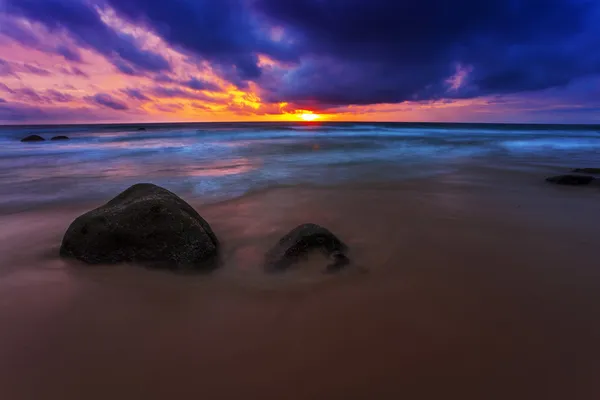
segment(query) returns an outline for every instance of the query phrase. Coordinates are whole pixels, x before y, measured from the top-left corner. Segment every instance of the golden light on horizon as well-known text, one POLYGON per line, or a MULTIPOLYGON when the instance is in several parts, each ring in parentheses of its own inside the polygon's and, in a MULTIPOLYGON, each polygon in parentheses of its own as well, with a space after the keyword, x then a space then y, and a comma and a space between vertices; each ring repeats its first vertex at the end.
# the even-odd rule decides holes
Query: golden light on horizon
POLYGON ((311 113, 303 113, 299 115, 302 120, 307 121, 313 121, 320 118, 321 117, 317 114, 311 113))

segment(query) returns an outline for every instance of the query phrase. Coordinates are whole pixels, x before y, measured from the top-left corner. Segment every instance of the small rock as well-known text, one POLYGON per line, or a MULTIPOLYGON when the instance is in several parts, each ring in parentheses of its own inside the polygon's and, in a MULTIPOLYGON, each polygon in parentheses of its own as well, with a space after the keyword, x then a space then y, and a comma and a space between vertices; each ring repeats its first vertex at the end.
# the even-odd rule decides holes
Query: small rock
POLYGON ((172 192, 152 184, 136 184, 123 192, 104 205, 77 218, 69 227, 64 236, 60 250, 60 256, 67 258, 74 258, 89 264, 113 264, 125 262, 133 262, 155 267, 182 270, 212 270, 217 264, 219 243, 209 224, 188 204, 172 192))
POLYGON ((69 140, 69 137, 62 135, 58 135, 60 136, 55 136, 50 139, 50 140, 55 141, 65 140, 69 140))
POLYGON ((347 246, 343 243, 332 233, 328 230, 316 224, 304 224, 297 227, 284 236, 279 241, 265 256, 265 269, 272 272, 285 270, 304 256, 310 251, 316 249, 320 250, 334 262, 327 266, 327 272, 334 272, 342 268, 350 262, 345 254, 347 250, 347 246))
POLYGON ((38 135, 30 135, 26 137, 22 139, 21 138, 21 142, 37 142, 44 141, 46 140, 42 137, 38 135))
POLYGON ((548 182, 563 185, 570 185, 574 186, 581 185, 588 185, 596 179, 592 176, 580 175, 563 175, 561 176, 550 177, 545 180, 548 182))
POLYGON ((142 127, 141 127, 136 130, 138 131, 146 131, 146 128, 142 127))
POLYGON ((600 168, 578 168, 576 169, 575 169, 571 172, 579 173, 596 174, 600 174, 600 168))

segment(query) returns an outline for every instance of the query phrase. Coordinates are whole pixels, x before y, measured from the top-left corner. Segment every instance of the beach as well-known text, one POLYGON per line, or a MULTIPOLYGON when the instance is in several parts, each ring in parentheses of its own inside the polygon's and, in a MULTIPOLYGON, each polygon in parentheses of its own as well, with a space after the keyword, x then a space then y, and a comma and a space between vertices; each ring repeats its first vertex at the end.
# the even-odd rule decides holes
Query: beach
MULTIPOLYGON (((165 145, 163 139, 123 140, 120 154, 108 159, 106 132, 78 142, 36 150, 47 152, 35 160, 3 153, 0 235, 0 386, 3 399, 74 399, 198 397, 216 398, 439 399, 592 399, 600 397, 600 274, 597 251, 600 190, 596 187, 564 187, 547 184, 543 178, 591 165, 600 148, 600 141, 590 132, 520 132, 462 133, 395 129, 394 138, 356 138, 358 130, 344 130, 348 141, 322 131, 308 135, 293 130, 251 131, 242 140, 196 139, 208 151, 202 152, 182 134, 165 145), (75 217, 108 201, 133 181, 162 184, 190 203, 210 224, 222 243, 223 265, 211 275, 186 276, 129 265, 91 267, 62 260, 57 256, 63 233, 75 217), (326 226, 348 244, 352 264, 338 274, 322 274, 327 261, 317 254, 284 274, 269 275, 261 268, 265 251, 294 226, 308 221, 326 226), (510 146, 488 146, 492 137, 510 146), (66 161, 78 162, 77 167, 65 168, 66 161)), ((367 134, 385 131, 377 126, 367 134)))

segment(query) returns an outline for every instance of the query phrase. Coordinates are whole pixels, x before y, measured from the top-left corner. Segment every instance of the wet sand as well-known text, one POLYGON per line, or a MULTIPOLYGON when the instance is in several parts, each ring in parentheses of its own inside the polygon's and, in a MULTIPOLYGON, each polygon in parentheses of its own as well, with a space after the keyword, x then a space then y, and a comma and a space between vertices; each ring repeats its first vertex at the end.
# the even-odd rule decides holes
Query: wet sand
POLYGON ((92 205, 79 205, 0 216, 0 391, 2 399, 210 398, 317 399, 600 399, 600 267, 598 252, 599 190, 590 188, 559 188, 534 181, 509 184, 498 177, 488 184, 451 176, 426 181, 323 189, 304 187, 272 189, 208 207, 191 200, 224 243, 225 266, 211 276, 180 276, 128 266, 94 268, 66 264, 55 256, 63 233, 71 220, 92 205), (262 253, 289 229, 302 222, 317 222, 336 232, 350 247, 354 266, 334 277, 320 273, 328 261, 317 256, 286 274, 267 277, 260 268, 262 253))

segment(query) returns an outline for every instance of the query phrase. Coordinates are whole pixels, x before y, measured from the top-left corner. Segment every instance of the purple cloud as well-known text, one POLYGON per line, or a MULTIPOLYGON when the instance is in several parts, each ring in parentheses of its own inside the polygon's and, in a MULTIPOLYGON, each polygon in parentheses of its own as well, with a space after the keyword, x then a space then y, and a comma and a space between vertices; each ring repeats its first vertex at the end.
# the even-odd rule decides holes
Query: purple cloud
MULTIPOLYGON (((287 102, 308 107, 326 108, 411 101, 431 101, 536 92, 567 86, 574 81, 600 76, 600 2, 591 0, 453 0, 398 1, 394 0, 170 0, 4 0, 7 15, 0 24, 2 34, 30 47, 45 49, 40 28, 79 46, 99 52, 123 74, 150 77, 157 83, 167 83, 177 87, 155 87, 139 95, 214 101, 198 91, 220 90, 217 85, 195 78, 184 81, 174 77, 169 61, 158 52, 147 50, 135 38, 104 23, 97 10, 109 5, 118 17, 156 34, 186 57, 188 64, 208 62, 217 75, 245 90, 251 81, 257 84, 261 98, 268 102, 287 102), (276 61, 275 65, 259 64, 259 53, 276 61), (16 16, 35 24, 5 22, 16 16)), ((54 44, 45 51, 58 53, 73 61, 81 58, 74 46, 62 48, 54 44)), ((23 72, 14 66, 0 63, 0 76, 23 72)))
POLYGON ((103 22, 93 4, 77 0, 6 0, 6 12, 13 16, 21 16, 44 25, 51 32, 61 33, 65 32, 80 46, 93 49, 106 57, 110 61, 119 65, 129 64, 136 69, 153 72, 167 71, 171 69, 169 62, 161 55, 141 48, 132 36, 114 30, 103 22))
POLYGON ((62 103, 74 101, 72 100, 76 99, 72 95, 60 92, 56 90, 50 89, 46 91, 46 96, 49 98, 54 102, 62 103))
POLYGON ((74 62, 82 62, 82 58, 80 53, 78 49, 62 44, 58 46, 57 46, 55 50, 56 53, 62 55, 66 60, 74 62))
POLYGON ((184 82, 184 85, 189 88, 194 90, 205 91, 203 90, 210 91, 220 91, 220 87, 217 85, 213 83, 201 80, 196 78, 193 78, 188 81, 184 82))
POLYGON ((126 89, 120 90, 130 98, 135 100, 146 101, 150 101, 151 99, 144 94, 143 94, 141 90, 132 88, 128 88, 126 89))
POLYGON ((110 95, 105 93, 99 93, 95 95, 84 98, 90 102, 95 104, 115 110, 127 110, 130 108, 126 104, 119 101, 114 98, 110 95))
POLYGON ((51 75, 50 71, 47 70, 31 64, 24 64, 23 66, 23 70, 30 73, 37 75, 43 76, 47 76, 51 75))
POLYGON ((7 85, 0 82, 0 89, 8 93, 12 94, 16 94, 16 91, 8 87, 7 85))
POLYGON ((10 63, 5 60, 1 59, 0 60, 0 76, 4 76, 13 75, 14 73, 10 63))
POLYGON ((90 76, 86 73, 77 67, 69 67, 71 68, 64 67, 60 67, 60 72, 66 75, 79 76, 79 77, 90 78, 90 76))
POLYGON ((236 0, 198 0, 194 1, 184 0, 174 0, 167 2, 160 0, 130 0, 125 2, 118 0, 107 0, 120 16, 142 25, 155 32, 173 46, 191 52, 199 58, 209 61, 217 71, 223 71, 222 75, 227 79, 241 86, 246 86, 246 81, 258 79, 262 72, 258 64, 257 53, 267 54, 276 59, 286 61, 297 60, 297 56, 287 44, 272 41, 269 37, 269 32, 259 29, 252 10, 249 6, 251 2, 236 0))
POLYGON ((23 123, 27 124, 38 123, 60 123, 67 121, 86 123, 92 121, 109 121, 126 120, 131 117, 131 113, 122 113, 109 108, 87 107, 66 107, 62 106, 52 107, 45 107, 35 106, 19 103, 0 103, 0 121, 4 123, 23 123))
POLYGON ((82 59, 79 50, 65 43, 54 46, 44 43, 44 40, 39 33, 31 29, 33 28, 11 18, 0 16, 0 34, 4 35, 24 46, 53 54, 57 54, 63 56, 66 60, 74 62, 82 62, 82 59))
POLYGON ((172 78, 165 74, 158 74, 154 77, 154 81, 158 83, 175 83, 176 81, 172 78))
POLYGON ((7 101, 5 99, 1 98, 0 99, 0 103, 7 103, 7 101))

